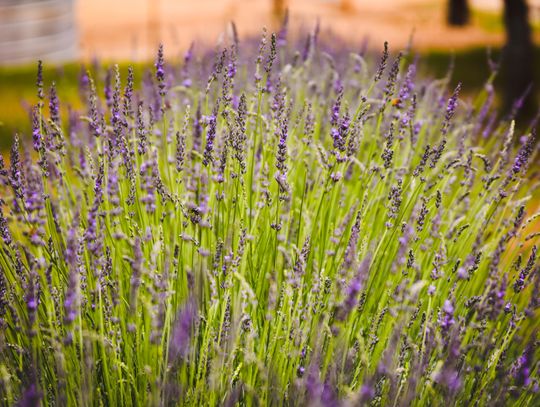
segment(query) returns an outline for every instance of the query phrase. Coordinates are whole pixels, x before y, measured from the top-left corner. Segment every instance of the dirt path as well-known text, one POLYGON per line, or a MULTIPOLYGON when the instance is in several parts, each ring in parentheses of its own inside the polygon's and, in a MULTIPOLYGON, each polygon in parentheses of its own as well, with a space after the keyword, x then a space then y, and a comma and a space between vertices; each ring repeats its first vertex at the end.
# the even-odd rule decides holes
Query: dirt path
MULTIPOLYGON (((170 54, 187 48, 192 40, 213 44, 226 29, 229 21, 234 20, 241 35, 258 34, 263 26, 271 28, 277 25, 272 16, 270 0, 99 0, 85 1, 79 0, 76 6, 82 58, 145 59, 153 55, 156 43, 161 40, 170 54)), ((486 29, 485 24, 474 24, 466 28, 458 29, 449 28, 445 23, 445 10, 446 0, 351 0, 352 8, 344 11, 338 6, 339 0, 288 0, 293 27, 312 27, 319 17, 322 28, 360 42, 365 35, 369 35, 372 45, 377 46, 387 39, 394 49, 406 45, 410 33, 415 30, 415 46, 420 49, 431 48, 449 48, 456 49, 473 46, 502 44, 504 38, 500 29, 486 29)), ((493 13, 502 0, 475 0, 472 5, 489 11, 491 20, 499 20, 493 13)), ((531 14, 536 16, 536 5, 531 14)), ((534 5, 540 2, 533 0, 534 5)))

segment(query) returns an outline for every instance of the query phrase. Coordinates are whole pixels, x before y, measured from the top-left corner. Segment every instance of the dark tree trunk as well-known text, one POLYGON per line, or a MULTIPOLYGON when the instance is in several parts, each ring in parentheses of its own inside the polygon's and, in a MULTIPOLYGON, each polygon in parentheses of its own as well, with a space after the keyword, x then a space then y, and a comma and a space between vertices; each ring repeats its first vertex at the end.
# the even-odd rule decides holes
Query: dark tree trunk
POLYGON ((466 0, 448 0, 448 14, 447 16, 448 20, 448 24, 454 26, 463 26, 468 24, 470 15, 468 5, 466 0))
POLYGON ((504 66, 505 106, 507 110, 511 110, 516 103, 521 104, 521 112, 524 114, 530 114, 534 108, 534 103, 533 99, 534 91, 531 87, 533 83, 533 46, 531 38, 531 30, 528 20, 528 7, 525 0, 504 0, 504 19, 506 30, 506 43, 504 51, 504 58, 503 62, 504 66))

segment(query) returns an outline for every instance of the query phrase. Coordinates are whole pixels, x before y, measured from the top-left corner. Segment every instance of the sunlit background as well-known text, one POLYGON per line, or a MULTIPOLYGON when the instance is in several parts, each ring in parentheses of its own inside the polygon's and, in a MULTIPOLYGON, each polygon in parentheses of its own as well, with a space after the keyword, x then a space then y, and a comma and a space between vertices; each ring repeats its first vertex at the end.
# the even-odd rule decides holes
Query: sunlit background
MULTIPOLYGON (((311 26, 318 18, 323 28, 345 37, 352 42, 359 41, 367 35, 375 45, 387 40, 395 47, 402 47, 408 40, 409 34, 414 30, 414 44, 419 49, 447 48, 452 49, 486 45, 502 45, 504 41, 503 0, 469 0, 469 23, 457 29, 447 24, 449 0, 208 0, 0 0, 0 59, 2 64, 15 64, 33 61, 37 58, 53 61, 93 58, 145 60, 155 51, 156 43, 163 42, 171 52, 186 48, 193 40, 203 43, 214 43, 224 31, 230 21, 235 21, 241 34, 257 34, 263 26, 274 27, 285 9, 289 8, 291 24, 295 27, 311 26)), ((529 21, 537 37, 540 21, 540 0, 529 0, 529 21)))
MULTIPOLYGON (((540 0, 252 0, 0 0, 0 146, 8 145, 14 132, 27 130, 26 106, 32 102, 34 81, 35 62, 41 58, 50 69, 49 80, 56 80, 62 97, 70 101, 75 98, 76 77, 82 63, 93 61, 146 64, 152 58, 159 42, 163 42, 168 59, 178 57, 194 42, 196 50, 215 45, 234 21, 242 37, 259 35, 263 27, 276 30, 288 9, 292 35, 300 35, 320 21, 322 34, 331 34, 348 42, 355 48, 368 39, 370 49, 380 49, 384 41, 389 41, 391 49, 396 50, 405 47, 412 36, 414 47, 423 57, 425 69, 434 75, 444 72, 452 58, 456 59, 456 76, 470 92, 481 87, 488 73, 486 50, 491 49, 496 56, 513 37, 515 53, 511 57, 514 63, 504 80, 502 76, 497 86, 500 95, 504 88, 513 90, 512 99, 521 93, 540 73, 534 67, 540 35, 540 0), (508 36, 512 28, 518 36, 508 36), (511 18, 505 20, 505 11, 511 18)), ((532 102, 539 93, 531 87, 532 102)), ((536 111, 536 103, 531 103, 530 111, 536 111)))

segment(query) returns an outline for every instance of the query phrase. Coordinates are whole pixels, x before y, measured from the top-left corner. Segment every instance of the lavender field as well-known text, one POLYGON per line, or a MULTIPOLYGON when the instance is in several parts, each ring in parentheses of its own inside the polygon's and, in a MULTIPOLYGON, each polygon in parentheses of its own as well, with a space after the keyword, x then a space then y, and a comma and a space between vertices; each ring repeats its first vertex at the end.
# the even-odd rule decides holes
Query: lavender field
POLYGON ((411 49, 393 50, 386 42, 379 55, 319 40, 317 27, 300 42, 288 40, 286 24, 275 35, 264 30, 260 41, 239 40, 234 29, 215 50, 189 49, 182 61, 168 61, 159 47, 154 69, 137 78, 132 69, 122 76, 118 67, 97 64, 81 71, 79 87, 82 109, 64 106, 38 64, 36 105, 32 109, 32 136, 16 135, 10 152, 0 163, 0 405, 51 405, 364 406, 530 406, 539 405, 540 264, 537 253, 539 230, 536 123, 516 123, 520 100, 508 116, 496 112, 492 82, 497 74, 495 63, 483 91, 474 97, 461 97, 462 85, 452 86, 452 72, 438 80, 417 75, 421 62, 411 49))

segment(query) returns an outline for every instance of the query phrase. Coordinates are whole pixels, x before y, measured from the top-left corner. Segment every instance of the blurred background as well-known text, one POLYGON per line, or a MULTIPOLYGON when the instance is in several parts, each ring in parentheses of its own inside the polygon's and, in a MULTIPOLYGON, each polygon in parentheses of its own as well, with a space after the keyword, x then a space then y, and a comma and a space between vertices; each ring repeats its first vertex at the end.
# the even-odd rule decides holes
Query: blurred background
POLYGON ((540 78, 539 44, 540 40, 540 0, 0 0, 0 147, 9 145, 15 131, 26 131, 28 125, 27 106, 34 102, 36 60, 44 60, 46 82, 56 81, 61 99, 76 106, 78 94, 76 87, 81 65, 95 60, 124 63, 136 61, 136 70, 150 64, 159 42, 164 42, 167 59, 180 57, 193 41, 196 49, 214 45, 228 28, 230 21, 234 21, 241 37, 258 36, 263 26, 276 30, 288 9, 292 35, 311 30, 318 19, 323 34, 342 39, 358 49, 367 37, 369 48, 379 51, 386 40, 394 51, 406 47, 412 34, 414 48, 421 56, 423 69, 433 76, 444 75, 451 60, 455 59, 454 79, 463 81, 465 90, 472 93, 482 86, 489 73, 487 49, 494 61, 502 60, 502 71, 496 84, 501 111, 507 109, 521 96, 524 101, 524 115, 530 118, 536 115, 539 90, 534 85, 540 78))

